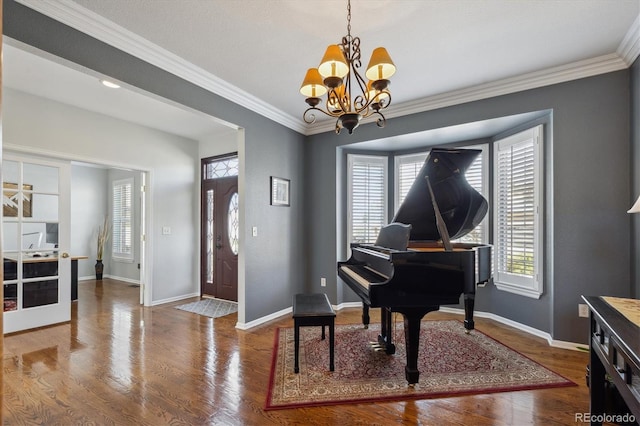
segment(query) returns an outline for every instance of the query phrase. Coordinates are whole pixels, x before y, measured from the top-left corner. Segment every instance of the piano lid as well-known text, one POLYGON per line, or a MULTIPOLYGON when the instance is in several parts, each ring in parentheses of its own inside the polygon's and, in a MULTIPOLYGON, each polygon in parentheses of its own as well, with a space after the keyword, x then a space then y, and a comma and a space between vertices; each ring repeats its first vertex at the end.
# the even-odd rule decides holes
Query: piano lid
POLYGON ((468 183, 465 177, 466 171, 480 153, 481 150, 433 148, 430 152, 424 164, 392 221, 411 225, 410 241, 436 241, 441 239, 436 222, 436 215, 427 181, 428 177, 438 208, 451 239, 457 239, 472 231, 482 220, 488 211, 488 201, 468 183))

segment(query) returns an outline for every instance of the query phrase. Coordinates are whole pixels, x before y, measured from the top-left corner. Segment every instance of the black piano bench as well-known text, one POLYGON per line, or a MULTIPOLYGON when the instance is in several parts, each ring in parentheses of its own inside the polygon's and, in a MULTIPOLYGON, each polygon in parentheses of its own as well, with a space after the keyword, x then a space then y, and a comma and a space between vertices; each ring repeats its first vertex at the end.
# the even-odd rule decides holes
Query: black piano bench
POLYGON ((322 340, 325 340, 325 326, 329 326, 330 366, 330 371, 334 371, 334 338, 335 312, 332 307, 326 294, 322 293, 315 293, 311 294, 296 294, 293 299, 294 338, 295 342, 295 357, 294 372, 299 374, 299 327, 304 326, 322 326, 322 340))

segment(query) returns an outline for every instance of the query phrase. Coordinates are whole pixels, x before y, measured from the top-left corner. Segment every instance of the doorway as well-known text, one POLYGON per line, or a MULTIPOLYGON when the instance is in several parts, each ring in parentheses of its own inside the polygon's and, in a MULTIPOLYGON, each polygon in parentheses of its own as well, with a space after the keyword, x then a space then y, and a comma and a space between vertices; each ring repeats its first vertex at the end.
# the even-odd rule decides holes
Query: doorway
POLYGON ((212 157, 202 160, 201 215, 201 295, 238 302, 238 266, 239 232, 238 158, 236 153, 219 157, 212 157))

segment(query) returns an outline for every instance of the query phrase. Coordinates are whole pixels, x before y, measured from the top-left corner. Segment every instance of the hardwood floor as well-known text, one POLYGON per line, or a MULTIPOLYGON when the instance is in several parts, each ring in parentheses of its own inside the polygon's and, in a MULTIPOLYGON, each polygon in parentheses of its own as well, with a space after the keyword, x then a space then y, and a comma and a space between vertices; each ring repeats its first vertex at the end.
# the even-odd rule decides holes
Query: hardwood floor
MULTIPOLYGON (((554 425, 576 425, 575 414, 589 411, 588 391, 584 378, 589 355, 584 352, 552 348, 543 340, 487 319, 477 319, 476 328, 577 383, 575 387, 403 402, 333 406, 288 410, 264 411, 275 327, 292 327, 293 320, 288 316, 248 331, 235 329, 236 313, 215 320, 173 308, 180 303, 147 308, 138 305, 138 288, 106 278, 101 284, 85 280, 79 284, 79 301, 74 304, 71 323, 8 336, 4 338, 2 424, 35 424, 58 425, 82 424, 149 425, 265 425, 269 424, 290 425, 385 425, 397 423, 427 425, 554 425)), ((338 310, 337 323, 360 323, 360 309, 338 310)), ((428 314, 427 319, 461 318, 457 315, 437 312, 428 314)))

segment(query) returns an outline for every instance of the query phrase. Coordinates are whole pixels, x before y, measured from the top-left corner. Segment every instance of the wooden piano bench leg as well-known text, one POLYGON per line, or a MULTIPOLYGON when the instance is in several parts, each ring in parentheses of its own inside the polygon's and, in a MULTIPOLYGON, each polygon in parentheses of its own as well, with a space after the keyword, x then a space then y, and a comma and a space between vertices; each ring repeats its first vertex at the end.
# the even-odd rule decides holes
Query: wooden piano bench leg
POLYGON ((294 373, 299 373, 299 339, 300 335, 299 330, 299 325, 296 320, 295 322, 294 320, 294 347, 295 345, 294 354, 294 373))

